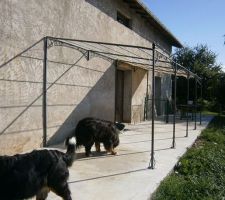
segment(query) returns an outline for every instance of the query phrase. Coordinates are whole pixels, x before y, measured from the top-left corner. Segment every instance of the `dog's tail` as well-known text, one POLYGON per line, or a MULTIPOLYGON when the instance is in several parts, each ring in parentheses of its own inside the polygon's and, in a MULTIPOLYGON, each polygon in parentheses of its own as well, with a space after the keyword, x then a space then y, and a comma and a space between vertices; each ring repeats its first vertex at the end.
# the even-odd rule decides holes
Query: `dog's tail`
POLYGON ((65 155, 64 158, 65 163, 66 161, 67 166, 71 166, 72 165, 75 158, 76 142, 75 137, 71 137, 71 138, 68 137, 65 142, 66 147, 67 145, 67 150, 65 155))

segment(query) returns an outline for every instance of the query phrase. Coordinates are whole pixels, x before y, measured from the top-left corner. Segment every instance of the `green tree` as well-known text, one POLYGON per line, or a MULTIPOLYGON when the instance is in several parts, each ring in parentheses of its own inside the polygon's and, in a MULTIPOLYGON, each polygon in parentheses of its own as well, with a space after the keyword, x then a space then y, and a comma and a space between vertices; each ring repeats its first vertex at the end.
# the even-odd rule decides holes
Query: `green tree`
MULTIPOLYGON (((182 64, 182 65, 198 75, 198 76, 202 78, 203 94, 204 99, 211 102, 217 104, 221 103, 222 99, 221 94, 221 86, 222 86, 221 82, 224 78, 221 65, 216 63, 217 56, 214 52, 209 49, 207 45, 198 45, 192 48, 190 47, 185 47, 181 49, 177 49, 173 57, 174 61, 182 64)), ((178 103, 185 103, 187 94, 186 85, 186 79, 182 78, 178 78, 178 103)), ((190 99, 194 99, 194 90, 192 89, 190 92, 190 99)), ((194 81, 192 78, 190 81, 190 88, 193 88, 194 85, 194 81)))

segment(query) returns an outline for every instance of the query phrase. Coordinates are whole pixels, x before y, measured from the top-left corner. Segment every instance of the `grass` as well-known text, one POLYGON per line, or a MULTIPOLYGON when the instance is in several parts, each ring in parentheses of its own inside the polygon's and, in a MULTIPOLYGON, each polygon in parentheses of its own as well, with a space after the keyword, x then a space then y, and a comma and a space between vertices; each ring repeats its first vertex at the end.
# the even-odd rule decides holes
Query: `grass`
POLYGON ((202 133, 195 143, 180 160, 173 170, 175 171, 165 179, 160 185, 157 190, 152 197, 153 200, 221 200, 225 199, 225 116, 216 116, 202 133))
POLYGON ((216 116, 220 114, 217 112, 207 111, 209 110, 205 110, 201 113, 204 115, 207 115, 216 116))
POLYGON ((209 111, 208 110, 205 110, 201 112, 203 113, 201 114, 205 115, 216 116, 221 115, 219 116, 224 116, 225 118, 225 115, 224 110, 222 113, 209 111))

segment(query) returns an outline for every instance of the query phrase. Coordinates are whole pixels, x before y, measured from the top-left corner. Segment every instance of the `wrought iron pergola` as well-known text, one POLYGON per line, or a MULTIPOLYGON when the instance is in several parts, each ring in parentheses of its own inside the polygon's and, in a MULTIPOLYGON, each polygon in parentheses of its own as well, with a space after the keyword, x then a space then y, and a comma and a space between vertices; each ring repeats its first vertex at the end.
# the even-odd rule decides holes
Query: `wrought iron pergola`
MULTIPOLYGON (((175 148, 176 124, 176 111, 177 77, 182 76, 187 77, 187 101, 188 103, 190 89, 189 84, 189 80, 191 77, 195 79, 195 105, 194 103, 195 111, 195 129, 197 124, 196 120, 197 98, 197 91, 198 83, 202 89, 201 78, 183 66, 178 63, 174 62, 170 56, 166 54, 164 49, 154 43, 149 47, 113 43, 99 42, 94 41, 70 39, 66 38, 61 38, 46 36, 34 44, 4 63, 0 65, 0 69, 18 57, 26 58, 25 52, 27 52, 41 42, 43 43, 43 58, 31 58, 36 59, 43 60, 43 86, 42 93, 29 104, 31 105, 41 97, 42 97, 42 109, 43 139, 43 146, 46 146, 47 142, 47 90, 58 81, 62 77, 60 77, 47 87, 47 65, 50 60, 48 60, 48 49, 58 46, 61 46, 73 49, 79 51, 88 60, 94 57, 99 57, 108 60, 122 62, 133 66, 142 68, 152 73, 152 87, 151 100, 152 98, 151 107, 152 105, 151 114, 151 153, 149 165, 149 168, 154 169, 155 163, 154 154, 155 120, 154 105, 155 107, 155 72, 159 72, 174 75, 174 86, 173 117, 173 125, 172 148, 175 148)), ((0 134, 2 134, 28 109, 26 108, 19 113, 11 123, 7 125, 5 129, 0 134)), ((188 137, 189 121, 187 116, 186 127, 186 135, 188 137)), ((200 125, 201 123, 201 112, 200 114, 200 125)))

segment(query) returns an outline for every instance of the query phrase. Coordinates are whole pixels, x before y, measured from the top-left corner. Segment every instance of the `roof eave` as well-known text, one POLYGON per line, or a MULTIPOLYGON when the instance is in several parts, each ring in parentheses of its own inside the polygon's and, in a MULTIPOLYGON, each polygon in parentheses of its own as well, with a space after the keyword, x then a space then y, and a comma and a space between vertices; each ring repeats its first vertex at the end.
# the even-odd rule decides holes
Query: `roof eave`
POLYGON ((136 13, 140 14, 141 16, 147 20, 168 38, 172 46, 179 48, 183 48, 183 46, 181 42, 167 29, 165 25, 161 23, 159 19, 139 0, 125 0, 123 1, 129 4, 131 8, 135 9, 136 13))

